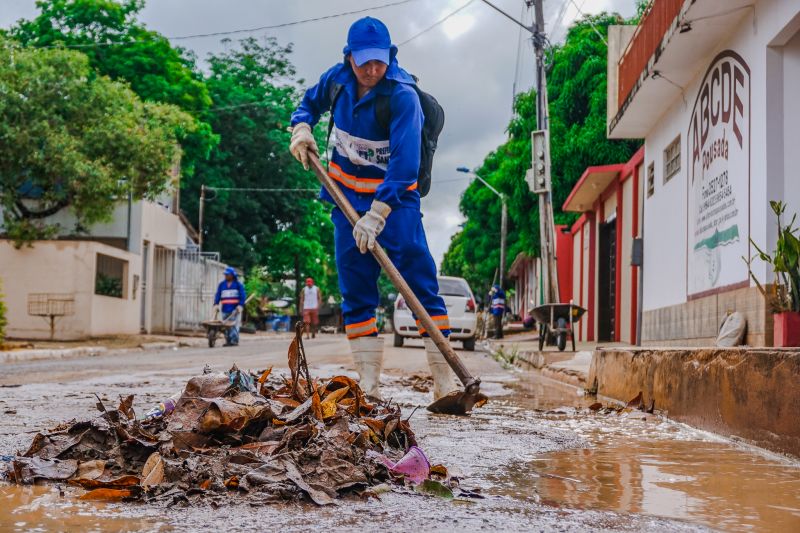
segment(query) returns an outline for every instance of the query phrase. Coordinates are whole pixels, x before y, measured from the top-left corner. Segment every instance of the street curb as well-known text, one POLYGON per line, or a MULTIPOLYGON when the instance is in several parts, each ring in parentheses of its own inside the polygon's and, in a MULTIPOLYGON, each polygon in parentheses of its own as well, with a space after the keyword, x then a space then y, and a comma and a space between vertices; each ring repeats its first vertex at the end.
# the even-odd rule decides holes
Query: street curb
MULTIPOLYGON (((61 349, 31 349, 10 351, 6 352, 0 350, 0 364, 18 363, 47 360, 72 359, 87 357, 95 357, 103 355, 124 355, 124 354, 186 348, 198 348, 207 347, 207 339, 203 337, 189 337, 176 341, 165 341, 142 343, 136 347, 113 349, 101 346, 92 346, 61 349)), ((291 340, 294 335, 277 335, 275 336, 247 336, 240 337, 240 343, 249 343, 264 340, 291 340)))

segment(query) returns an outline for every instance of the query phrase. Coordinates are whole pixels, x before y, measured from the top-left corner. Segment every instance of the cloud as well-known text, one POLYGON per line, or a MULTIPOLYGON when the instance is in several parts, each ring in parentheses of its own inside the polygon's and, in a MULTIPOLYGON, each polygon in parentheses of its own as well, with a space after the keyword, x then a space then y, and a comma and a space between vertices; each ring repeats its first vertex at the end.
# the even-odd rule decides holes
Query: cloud
MULTIPOLYGON (((528 89, 533 83, 533 52, 525 32, 481 2, 477 0, 457 15, 402 47, 398 56, 402 66, 419 77, 423 88, 438 98, 446 112, 446 123, 435 161, 432 192, 423 201, 424 223, 434 258, 439 263, 461 219, 458 209, 459 198, 469 182, 454 171, 457 166, 477 167, 488 153, 504 141, 506 127, 510 118, 514 84, 518 93, 528 89)), ((195 34, 261 26, 360 9, 386 1, 340 0, 333 2, 326 0, 237 0, 233 3, 214 0, 150 0, 141 15, 147 26, 168 36, 195 34)), ((312 84, 326 68, 339 61, 349 25, 363 14, 343 17, 269 31, 282 43, 294 42, 295 50, 292 59, 301 78, 312 84)), ((382 19, 390 29, 394 42, 403 42, 464 4, 469 0, 416 0, 408 4, 381 9, 369 14, 382 19)), ((545 7, 547 31, 563 38, 565 27, 578 15, 570 0, 547 0, 545 7), (564 4, 566 8, 562 24, 556 25, 564 4)), ((7 27, 20 18, 30 18, 36 14, 35 0, 0 0, 4 4, 0 16, 0 27, 7 27)), ((635 0, 576 0, 585 13, 596 13, 602 10, 617 11, 628 17, 635 11, 635 0)), ((200 60, 223 47, 218 37, 179 41, 180 45, 193 50, 200 60)), ((523 13, 521 0, 494 0, 497 5, 517 18, 523 13)), ((530 23, 529 13, 524 22, 530 23)))

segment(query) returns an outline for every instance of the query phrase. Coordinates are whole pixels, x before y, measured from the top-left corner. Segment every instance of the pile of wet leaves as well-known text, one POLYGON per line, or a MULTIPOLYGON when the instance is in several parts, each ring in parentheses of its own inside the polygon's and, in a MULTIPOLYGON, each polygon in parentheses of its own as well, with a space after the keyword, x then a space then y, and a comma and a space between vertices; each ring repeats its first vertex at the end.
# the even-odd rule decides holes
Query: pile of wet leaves
POLYGON ((133 396, 123 397, 115 409, 97 400, 98 417, 85 421, 71 421, 36 435, 27 452, 10 459, 5 476, 14 483, 63 482, 85 488, 82 499, 145 501, 170 505, 203 501, 214 505, 240 499, 257 504, 309 499, 319 505, 333 504, 336 498, 351 494, 374 497, 387 487, 408 490, 403 483, 412 484, 426 492, 452 497, 449 483, 456 483, 441 464, 432 468, 419 448, 409 422, 396 404, 371 402, 353 379, 343 375, 321 380, 310 377, 302 343, 302 325, 288 351, 290 375, 278 376, 270 369, 254 374, 235 368, 223 373, 205 372, 190 379, 171 410, 162 404, 162 414, 137 417, 133 396))

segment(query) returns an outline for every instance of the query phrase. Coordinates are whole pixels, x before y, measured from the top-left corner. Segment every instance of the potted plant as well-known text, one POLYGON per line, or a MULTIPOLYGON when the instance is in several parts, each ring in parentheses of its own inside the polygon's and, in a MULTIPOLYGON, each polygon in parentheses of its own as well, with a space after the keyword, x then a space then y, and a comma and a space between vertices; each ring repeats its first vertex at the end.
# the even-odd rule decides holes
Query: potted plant
POLYGON ((786 207, 784 203, 771 201, 770 205, 778 220, 778 234, 776 250, 770 255, 760 249, 751 238, 751 242, 761 259, 772 266, 775 276, 775 283, 767 289, 760 283, 751 270, 750 274, 774 314, 774 345, 780 347, 790 346, 795 347, 800 346, 800 240, 797 235, 798 229, 793 227, 798 215, 795 214, 788 225, 782 226, 782 217, 786 207))

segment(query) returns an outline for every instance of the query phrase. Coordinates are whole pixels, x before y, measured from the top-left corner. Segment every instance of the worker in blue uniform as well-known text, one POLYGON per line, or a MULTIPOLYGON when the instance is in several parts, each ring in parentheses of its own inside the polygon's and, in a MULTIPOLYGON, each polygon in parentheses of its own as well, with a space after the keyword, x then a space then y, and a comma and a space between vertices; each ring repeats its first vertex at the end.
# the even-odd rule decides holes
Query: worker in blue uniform
POLYGON ((490 310, 494 320, 495 333, 494 338, 499 339, 503 338, 503 317, 506 311, 506 296, 504 291, 500 285, 495 284, 492 288, 490 292, 491 305, 490 310))
MULTIPOLYGON (((332 130, 335 142, 328 172, 361 217, 353 228, 338 207, 331 212, 335 230, 336 259, 343 302, 343 317, 361 387, 370 396, 379 398, 379 382, 383 359, 383 339, 378 337, 375 310, 379 306, 378 278, 381 268, 368 251, 377 245, 382 246, 444 335, 449 337, 450 329, 446 306, 439 295, 435 264, 429 251, 421 218, 417 178, 419 172, 423 114, 413 77, 398 65, 396 46, 392 45, 388 29, 377 19, 366 17, 355 22, 349 30, 344 51, 344 61, 327 70, 316 85, 307 90, 291 121, 292 127, 291 153, 308 169, 308 150, 319 153, 312 131, 324 112, 331 110, 334 123, 332 130), (376 117, 376 100, 388 98, 391 118, 387 132, 376 117)), ((428 362, 434 379, 434 400, 458 388, 455 377, 440 352, 418 324, 425 339, 428 362)), ((321 199, 334 202, 323 188, 321 199)))
POLYGON ((215 314, 221 311, 221 317, 223 321, 233 321, 233 325, 226 330, 226 341, 225 346, 236 346, 239 342, 239 330, 241 325, 242 313, 246 298, 246 292, 243 284, 239 281, 235 269, 231 267, 227 267, 224 272, 225 279, 219 283, 215 296, 213 309, 215 314))

